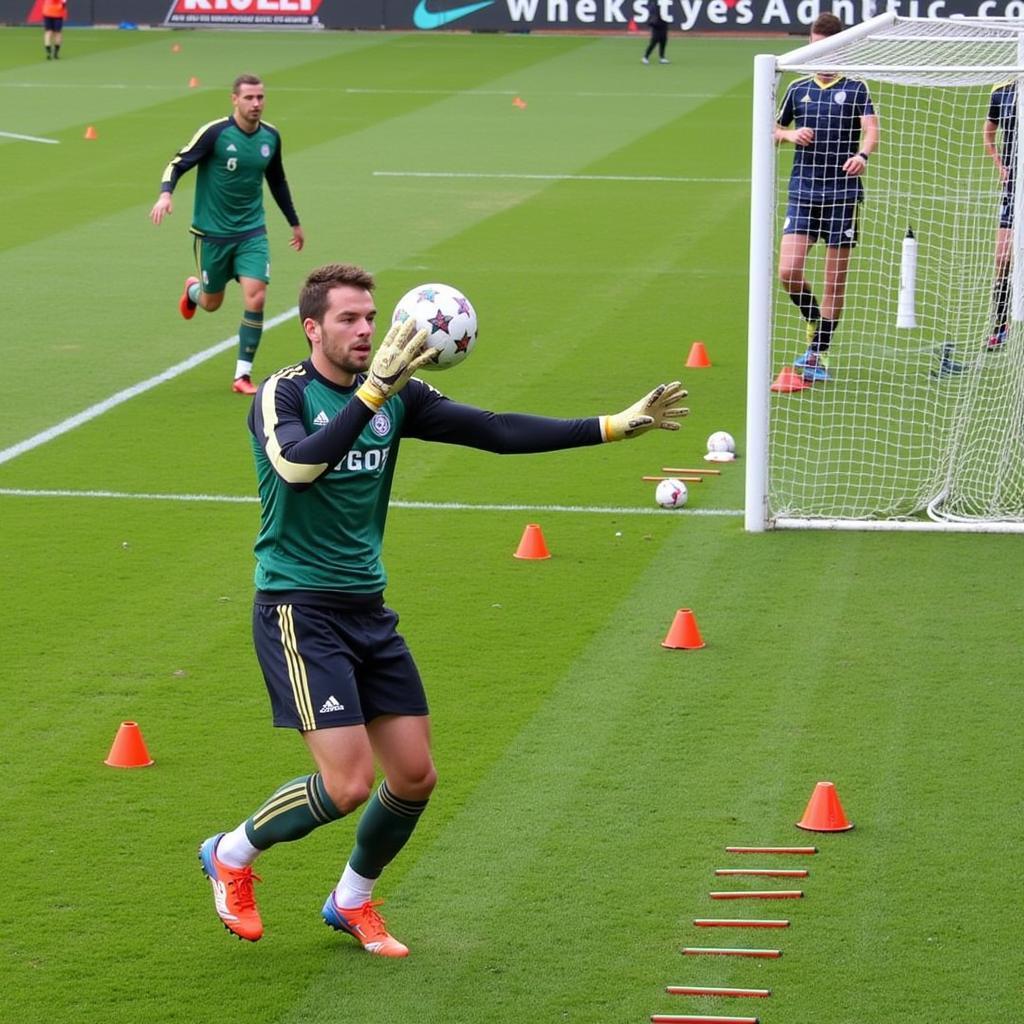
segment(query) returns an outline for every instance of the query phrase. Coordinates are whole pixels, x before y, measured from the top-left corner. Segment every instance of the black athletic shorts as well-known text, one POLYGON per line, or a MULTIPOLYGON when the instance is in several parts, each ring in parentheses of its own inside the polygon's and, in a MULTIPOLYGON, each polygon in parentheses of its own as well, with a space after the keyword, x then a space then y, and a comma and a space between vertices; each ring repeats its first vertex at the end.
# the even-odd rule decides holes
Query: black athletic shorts
POLYGON ((61 32, 64 19, 59 17, 44 17, 43 20, 45 31, 56 32, 61 32))
POLYGON ((404 638, 396 630, 400 618, 379 599, 364 607, 349 608, 293 603, 263 603, 269 595, 260 593, 253 608, 253 632, 255 648, 270 698, 274 725, 303 731, 365 723, 384 714, 423 716, 429 712, 421 677, 404 638))

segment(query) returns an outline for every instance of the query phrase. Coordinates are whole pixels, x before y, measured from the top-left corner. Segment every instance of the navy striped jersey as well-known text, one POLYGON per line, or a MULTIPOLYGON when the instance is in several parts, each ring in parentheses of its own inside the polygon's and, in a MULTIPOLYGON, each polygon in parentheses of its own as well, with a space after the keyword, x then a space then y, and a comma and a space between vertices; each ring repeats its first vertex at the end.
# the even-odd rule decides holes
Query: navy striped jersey
POLYGON ((1001 132, 1001 159, 1008 172, 1008 178, 1012 180, 1016 169, 1017 98, 1015 82, 1010 82, 993 88, 991 95, 987 119, 996 125, 1001 132))
POLYGON ((806 146, 796 146, 789 184, 790 199, 813 203, 837 201, 859 201, 864 194, 860 177, 847 175, 843 170, 843 164, 860 150, 861 118, 875 113, 866 85, 859 80, 843 77, 824 84, 814 76, 795 80, 787 89, 776 120, 782 126, 810 127, 814 132, 813 142, 806 146))
POLYGON ((364 378, 358 377, 353 387, 340 387, 320 375, 309 360, 275 373, 260 385, 249 415, 261 506, 261 527, 255 544, 257 603, 270 603, 283 591, 298 591, 323 595, 322 603, 333 604, 330 595, 375 595, 383 592, 387 578, 380 554, 400 440, 406 437, 466 446, 504 454, 539 452, 599 444, 602 440, 599 419, 557 419, 519 414, 498 414, 455 402, 415 377, 375 413, 353 396, 364 378))

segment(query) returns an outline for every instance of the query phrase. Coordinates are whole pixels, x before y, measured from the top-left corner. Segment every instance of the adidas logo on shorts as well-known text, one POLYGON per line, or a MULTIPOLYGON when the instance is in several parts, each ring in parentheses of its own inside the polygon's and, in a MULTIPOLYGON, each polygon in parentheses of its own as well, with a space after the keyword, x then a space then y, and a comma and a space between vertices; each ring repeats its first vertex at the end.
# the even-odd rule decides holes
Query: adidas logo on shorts
POLYGON ((344 705, 338 701, 334 695, 331 695, 320 708, 320 714, 345 710, 344 705))

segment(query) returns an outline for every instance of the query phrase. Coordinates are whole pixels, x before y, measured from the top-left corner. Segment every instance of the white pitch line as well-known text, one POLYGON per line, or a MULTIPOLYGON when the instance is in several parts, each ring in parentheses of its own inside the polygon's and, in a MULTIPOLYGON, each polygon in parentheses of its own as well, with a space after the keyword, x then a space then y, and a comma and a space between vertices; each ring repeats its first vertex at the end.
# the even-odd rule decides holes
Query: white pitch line
MULTIPOLYGON (((113 408, 183 374, 237 344, 239 339, 236 334, 172 366, 153 377, 124 389, 43 431, 11 446, 0 450, 0 464, 3 464, 56 438, 98 417, 113 408)), ((297 306, 265 322, 264 331, 292 318, 299 311, 297 306)))
MULTIPOLYGON (((621 515, 655 515, 678 514, 693 516, 719 516, 738 517, 744 515, 743 510, 729 509, 679 509, 668 512, 664 509, 648 508, 567 505, 507 504, 415 501, 392 500, 388 505, 393 508, 435 511, 500 511, 621 515)), ((0 496, 105 499, 177 502, 195 502, 237 504, 256 504, 260 500, 255 496, 137 493, 91 490, 0 488, 0 496)))
POLYGON ((529 180, 642 182, 657 182, 699 184, 750 184, 750 178, 717 178, 635 175, 600 175, 556 174, 461 172, 388 171, 379 170, 371 173, 376 177, 444 178, 451 179, 506 179, 529 180))
POLYGON ((29 135, 3 131, 0 131, 0 137, 24 141, 47 144, 60 144, 59 140, 37 137, 29 135))

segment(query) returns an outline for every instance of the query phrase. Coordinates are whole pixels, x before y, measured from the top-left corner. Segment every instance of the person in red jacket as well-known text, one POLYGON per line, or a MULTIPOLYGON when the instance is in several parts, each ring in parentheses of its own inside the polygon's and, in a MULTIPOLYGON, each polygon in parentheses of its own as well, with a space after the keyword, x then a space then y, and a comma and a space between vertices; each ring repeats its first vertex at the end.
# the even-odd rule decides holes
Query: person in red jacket
POLYGON ((43 0, 42 7, 42 13, 44 25, 44 46, 47 60, 59 58, 62 39, 62 27, 67 14, 67 5, 66 0, 43 0))

